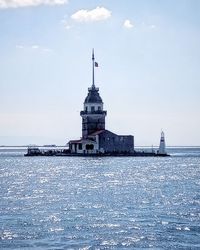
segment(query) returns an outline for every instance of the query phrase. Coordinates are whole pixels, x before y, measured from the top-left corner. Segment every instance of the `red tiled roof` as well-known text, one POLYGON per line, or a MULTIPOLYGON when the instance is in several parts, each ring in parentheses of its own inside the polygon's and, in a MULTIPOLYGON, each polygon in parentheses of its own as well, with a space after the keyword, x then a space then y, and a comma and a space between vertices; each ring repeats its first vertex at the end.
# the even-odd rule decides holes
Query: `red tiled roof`
POLYGON ((93 136, 98 135, 105 131, 106 130, 98 130, 94 132, 93 133, 88 135, 89 136, 93 136))
POLYGON ((82 142, 82 139, 78 139, 80 140, 71 140, 67 143, 78 143, 82 142))

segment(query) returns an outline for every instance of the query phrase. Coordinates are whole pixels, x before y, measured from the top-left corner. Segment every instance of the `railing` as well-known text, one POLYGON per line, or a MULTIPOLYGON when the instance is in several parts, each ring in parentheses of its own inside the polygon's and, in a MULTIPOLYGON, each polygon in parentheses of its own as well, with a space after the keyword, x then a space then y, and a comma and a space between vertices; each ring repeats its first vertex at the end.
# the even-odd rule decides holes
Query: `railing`
POLYGON ((88 91, 94 90, 99 91, 99 88, 97 87, 90 87, 89 86, 88 91))
POLYGON ((80 115, 93 114, 100 114, 107 115, 107 111, 97 110, 95 111, 82 111, 81 110, 80 115))

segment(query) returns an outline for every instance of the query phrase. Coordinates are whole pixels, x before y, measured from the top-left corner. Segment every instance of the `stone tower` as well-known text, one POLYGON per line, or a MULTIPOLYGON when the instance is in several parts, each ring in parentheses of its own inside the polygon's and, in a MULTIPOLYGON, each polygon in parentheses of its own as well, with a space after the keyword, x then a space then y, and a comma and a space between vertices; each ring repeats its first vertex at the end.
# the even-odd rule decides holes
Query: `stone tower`
POLYGON ((84 102, 84 110, 80 112, 81 118, 82 116, 82 138, 85 139, 91 134, 97 131, 104 130, 105 130, 105 117, 107 113, 108 112, 103 110, 103 103, 102 99, 99 94, 99 90, 100 89, 95 86, 94 75, 94 68, 99 66, 97 62, 95 62, 94 54, 94 50, 93 49, 92 56, 92 85, 88 90, 88 94, 84 102))

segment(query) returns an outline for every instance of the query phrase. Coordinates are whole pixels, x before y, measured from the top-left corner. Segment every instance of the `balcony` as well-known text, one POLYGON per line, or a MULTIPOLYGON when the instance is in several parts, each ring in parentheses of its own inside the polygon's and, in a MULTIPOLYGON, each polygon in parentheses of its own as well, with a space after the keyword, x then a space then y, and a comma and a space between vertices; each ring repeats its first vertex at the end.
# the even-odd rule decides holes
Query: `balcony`
POLYGON ((99 91, 99 88, 95 87, 90 87, 89 86, 88 91, 96 90, 94 91, 99 91))
POLYGON ((95 111, 81 111, 80 113, 81 117, 82 115, 95 114, 101 114, 106 116, 107 115, 107 111, 97 110, 95 111))

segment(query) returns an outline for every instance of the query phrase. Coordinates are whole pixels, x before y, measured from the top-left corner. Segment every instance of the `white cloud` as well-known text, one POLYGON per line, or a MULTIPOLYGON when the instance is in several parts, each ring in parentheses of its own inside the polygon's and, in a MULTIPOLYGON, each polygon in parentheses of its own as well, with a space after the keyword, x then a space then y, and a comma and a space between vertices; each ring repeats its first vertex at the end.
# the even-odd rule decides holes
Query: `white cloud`
POLYGON ((16 47, 16 49, 39 49, 40 47, 40 46, 36 44, 30 45, 26 45, 26 46, 21 44, 17 44, 16 47))
POLYGON ((91 10, 87 10, 83 9, 78 11, 72 15, 71 16, 72 19, 79 22, 92 22, 99 21, 107 19, 111 17, 111 11, 103 7, 96 7, 96 8, 91 10))
POLYGON ((72 29, 71 28, 71 26, 67 24, 64 25, 64 26, 66 30, 72 29))
POLYGON ((156 29, 156 25, 150 25, 150 29, 156 29))
POLYGON ((16 49, 27 51, 33 50, 36 51, 48 53, 52 53, 53 51, 53 50, 47 47, 44 47, 36 44, 30 45, 25 45, 27 46, 19 44, 18 44, 14 47, 16 47, 16 49))
POLYGON ((31 48, 34 49, 39 49, 39 45, 32 45, 31 48))
POLYGON ((64 27, 64 28, 68 30, 72 28, 70 24, 69 24, 67 20, 63 19, 62 21, 61 19, 61 23, 64 27))
POLYGON ((27 7, 33 6, 46 5, 60 5, 64 4, 68 2, 68 0, 0 0, 0 9, 10 8, 27 7))
POLYGON ((133 28, 133 24, 129 21, 131 20, 126 19, 128 20, 125 20, 123 26, 128 29, 129 29, 133 28))
POLYGON ((52 53, 54 51, 51 49, 47 48, 43 48, 43 50, 42 51, 46 53, 52 53))
POLYGON ((24 46, 19 44, 20 45, 16 45, 16 49, 24 49, 24 46))

